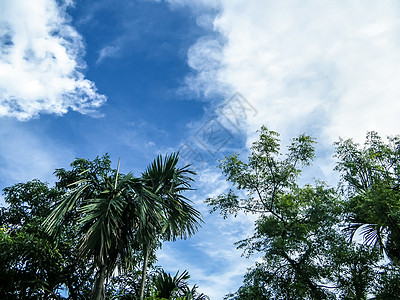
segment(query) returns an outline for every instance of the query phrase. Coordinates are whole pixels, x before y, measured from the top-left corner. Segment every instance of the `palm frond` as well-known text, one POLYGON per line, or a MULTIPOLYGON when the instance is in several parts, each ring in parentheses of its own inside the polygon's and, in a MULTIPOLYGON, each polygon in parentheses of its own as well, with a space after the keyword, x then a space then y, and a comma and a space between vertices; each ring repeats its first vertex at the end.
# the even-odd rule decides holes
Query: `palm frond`
POLYGON ((194 234, 198 229, 202 220, 201 214, 191 205, 191 201, 181 194, 184 192, 191 190, 191 183, 194 179, 190 176, 196 173, 190 170, 188 165, 181 168, 177 168, 178 160, 178 153, 173 153, 164 157, 158 156, 150 165, 142 175, 145 186, 151 191, 159 197, 162 204, 162 210, 163 224, 161 232, 165 240, 174 240, 177 238, 185 238, 194 234))
POLYGON ((80 197, 90 185, 88 180, 80 180, 72 184, 76 186, 76 187, 64 195, 60 201, 56 203, 55 207, 44 221, 42 224, 48 234, 55 235, 58 231, 60 227, 60 224, 64 219, 67 213, 69 213, 76 205, 77 201, 80 197))

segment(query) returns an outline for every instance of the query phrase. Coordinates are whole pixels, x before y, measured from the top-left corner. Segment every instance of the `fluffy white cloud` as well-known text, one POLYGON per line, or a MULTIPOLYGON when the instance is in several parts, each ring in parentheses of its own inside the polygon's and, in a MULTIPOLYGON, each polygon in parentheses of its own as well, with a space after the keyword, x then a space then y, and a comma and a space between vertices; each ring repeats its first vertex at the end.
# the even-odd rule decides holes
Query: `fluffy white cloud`
MULTIPOLYGON (((198 39, 188 52, 188 65, 195 71, 186 78, 186 89, 210 99, 221 99, 221 95, 228 99, 236 91, 240 92, 257 112, 250 108, 241 123, 242 129, 247 135, 248 146, 255 137, 255 132, 264 124, 282 134, 282 142, 287 143, 290 137, 305 132, 318 138, 320 144, 315 168, 304 175, 307 183, 321 177, 335 184, 338 175, 333 174, 332 143, 340 136, 362 140, 367 130, 377 130, 381 135, 400 134, 399 114, 400 110, 400 90, 398 82, 400 75, 400 32, 399 3, 393 0, 342 1, 294 0, 271 1, 259 0, 247 1, 243 0, 197 1, 167 0, 173 5, 190 5, 198 15, 198 25, 208 29, 211 22, 213 32, 198 39), (210 8, 219 10, 210 23, 210 8)), ((177 250, 168 248, 160 261, 173 272, 178 266, 194 271, 193 278, 215 299, 221 299, 229 290, 233 291, 240 286, 240 274, 244 274, 250 263, 240 260, 238 252, 232 244, 249 234, 249 229, 253 227, 251 219, 243 216, 238 220, 223 220, 207 217, 207 236, 201 231, 198 236, 201 241, 196 246, 196 250, 204 255, 201 266, 177 250), (217 266, 220 272, 211 273, 204 270, 207 261, 217 266)), ((217 195, 228 187, 214 172, 200 172, 200 184, 217 195)), ((229 128, 226 121, 229 117, 226 110, 218 110, 220 123, 229 128)))
POLYGON ((88 112, 104 103, 105 96, 98 94, 94 83, 86 79, 82 72, 85 65, 82 59, 84 48, 81 37, 69 23, 65 10, 70 1, 66 1, 61 7, 55 0, 36 0, 32 1, 14 0, 0 1, 0 116, 11 116, 23 121, 36 116, 40 113, 64 114, 70 109, 84 113, 88 112))
POLYGON ((188 78, 188 87, 207 96, 222 92, 227 96, 237 90, 259 111, 257 115, 248 120, 248 132, 249 136, 263 124, 288 136, 292 136, 302 132, 310 133, 330 144, 340 136, 362 139, 367 130, 375 130, 384 135, 399 133, 400 93, 398 81, 400 77, 400 30, 399 5, 397 1, 299 1, 292 0, 276 1, 266 1, 220 0, 220 12, 214 20, 214 29, 220 36, 203 37, 189 49, 188 63, 196 71, 196 75, 188 78))

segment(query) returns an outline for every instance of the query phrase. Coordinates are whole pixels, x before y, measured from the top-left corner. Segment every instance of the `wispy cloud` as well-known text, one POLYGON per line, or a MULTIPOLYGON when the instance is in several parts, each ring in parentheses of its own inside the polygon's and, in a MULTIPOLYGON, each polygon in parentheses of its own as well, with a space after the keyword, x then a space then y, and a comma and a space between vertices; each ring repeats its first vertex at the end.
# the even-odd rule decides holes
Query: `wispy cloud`
POLYGON ((64 114, 70 109, 83 113, 87 113, 100 106, 105 102, 106 97, 98 93, 94 83, 87 79, 82 72, 85 66, 82 58, 84 54, 84 47, 81 36, 69 23, 69 18, 66 13, 66 7, 73 2, 67 1, 60 5, 54 0, 27 1, 19 0, 7 0, 0 2, 0 117, 9 116, 22 120, 26 120, 36 116, 41 113, 64 114))
POLYGON ((96 64, 99 64, 106 58, 115 56, 118 52, 120 48, 119 46, 113 46, 107 45, 100 50, 99 53, 98 59, 96 60, 96 64))
POLYGON ((249 119, 249 135, 264 124, 290 137, 304 131, 315 133, 330 144, 340 136, 362 138, 367 130, 376 130, 384 134, 392 134, 400 132, 400 124, 397 120, 400 112, 400 90, 398 86, 400 55, 400 43, 397 37, 400 33, 399 8, 397 1, 288 1, 262 1, 220 0, 220 14, 214 19, 214 35, 202 38, 188 50, 188 63, 197 75, 188 77, 187 87, 206 96, 216 93, 228 95, 236 90, 240 91, 259 112, 256 117, 249 119))
MULTIPOLYGON (((206 8, 206 10, 211 9, 215 9, 219 8, 221 4, 221 0, 198 0, 194 1, 180 0, 163 0, 163 1, 168 3, 172 5, 172 7, 177 7, 188 6, 192 8, 200 11, 197 11, 203 13, 206 8)), ((154 0, 157 2, 161 2, 162 0, 154 0)))
MULTIPOLYGON (((384 135, 400 133, 398 118, 400 111, 400 90, 397 85, 400 74, 400 42, 398 38, 400 31, 399 4, 395 1, 316 1, 301 1, 285 0, 281 1, 207 0, 192 1, 168 0, 172 7, 191 6, 196 12, 199 26, 211 29, 208 35, 201 37, 189 48, 187 62, 194 72, 186 77, 185 85, 181 91, 190 91, 202 99, 207 98, 212 102, 228 99, 235 91, 239 91, 248 101, 257 113, 248 115, 242 128, 247 138, 247 146, 256 138, 256 131, 264 124, 282 134, 282 141, 286 145, 290 138, 304 132, 317 137, 320 144, 316 167, 306 174, 307 179, 323 177, 328 180, 335 177, 332 173, 332 142, 337 140, 339 136, 363 139, 366 130, 375 130, 384 135), (209 14, 209 8, 218 10, 218 14, 209 14)), ((253 228, 251 216, 242 216, 237 220, 221 220, 207 216, 205 231, 199 233, 195 253, 203 253, 202 265, 196 263, 189 255, 171 247, 166 250, 160 260, 169 270, 176 270, 177 266, 194 270, 193 279, 201 282, 213 299, 221 299, 227 292, 240 286, 240 274, 244 274, 251 261, 241 261, 233 243, 249 233, 249 228, 253 228), (213 264, 220 272, 207 272, 205 262, 213 264)), ((208 170, 199 170, 199 190, 206 189, 216 195, 224 191, 227 187, 222 178, 208 170)), ((219 122, 227 118, 223 111, 217 111, 219 122)), ((197 204, 210 195, 199 193, 197 204)), ((213 103, 212 108, 219 104, 213 103)))

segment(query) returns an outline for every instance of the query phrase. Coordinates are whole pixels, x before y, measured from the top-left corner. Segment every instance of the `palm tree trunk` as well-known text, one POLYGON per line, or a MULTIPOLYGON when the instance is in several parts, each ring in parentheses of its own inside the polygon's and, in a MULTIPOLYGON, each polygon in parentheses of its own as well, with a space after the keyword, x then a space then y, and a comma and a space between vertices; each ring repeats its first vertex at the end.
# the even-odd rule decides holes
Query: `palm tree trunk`
POLYGON ((101 300, 105 299, 105 294, 104 285, 106 270, 106 265, 101 265, 103 266, 100 266, 98 273, 99 274, 95 284, 95 288, 93 296, 93 300, 101 300))
POLYGON ((143 249, 144 255, 144 259, 142 271, 142 276, 140 290, 140 296, 139 300, 143 300, 144 298, 144 292, 146 277, 147 267, 149 255, 149 250, 146 244, 145 246, 144 244, 143 249))

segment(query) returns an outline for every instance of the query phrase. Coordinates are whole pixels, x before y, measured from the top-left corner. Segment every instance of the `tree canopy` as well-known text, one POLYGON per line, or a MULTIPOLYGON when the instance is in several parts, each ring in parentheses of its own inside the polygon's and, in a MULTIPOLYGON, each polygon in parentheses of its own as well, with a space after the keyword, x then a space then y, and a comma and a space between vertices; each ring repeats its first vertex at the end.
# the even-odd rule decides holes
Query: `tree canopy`
MULTIPOLYGON (((278 133, 262 127, 247 160, 235 153, 220 160, 220 167, 232 188, 224 193, 206 200, 211 212, 219 212, 224 219, 242 213, 257 215, 253 234, 235 244, 247 256, 257 256, 257 263, 245 274, 242 286, 225 298, 234 300, 282 299, 397 299, 400 291, 400 136, 390 137, 385 141, 376 132, 369 132, 363 146, 351 140, 339 140, 336 144, 336 170, 340 175, 340 183, 333 187, 319 180, 303 185, 299 184, 303 170, 313 164, 316 140, 304 134, 291 140, 287 148, 282 150, 278 133)), ((202 217, 185 193, 191 189, 194 173, 189 166, 179 166, 177 153, 165 156, 159 156, 136 178, 132 173, 122 174, 119 170, 119 164, 113 169, 108 155, 89 160, 77 159, 72 162, 69 169, 60 168, 55 171, 57 180, 53 187, 37 179, 2 189, 7 207, 0 207, 0 299, 90 299, 204 300, 209 298, 188 283, 189 273, 185 271, 172 275, 157 266, 156 250, 163 242, 189 237, 196 233, 202 221, 202 217)))
POLYGON ((398 138, 389 138, 389 144, 384 144, 376 133, 369 133, 363 149, 350 140, 337 142, 337 155, 338 160, 337 169, 343 174, 340 188, 333 188, 320 181, 300 187, 298 181, 303 168, 310 165, 314 156, 315 140, 305 134, 293 139, 286 151, 281 151, 279 134, 262 126, 258 140, 253 143, 249 157, 246 161, 241 160, 238 154, 233 154, 222 160, 220 166, 227 179, 236 188, 214 198, 207 199, 211 212, 219 211, 224 218, 241 212, 258 214, 253 235, 237 243, 246 255, 257 255, 262 257, 246 275, 243 286, 235 293, 228 295, 228 299, 359 299, 391 297, 395 298, 399 290, 388 287, 399 280, 397 262, 399 237, 397 233, 399 221, 399 210, 398 159, 400 152, 398 138), (392 261, 387 264, 375 245, 379 246, 392 261), (365 235, 364 243, 354 242, 355 235, 365 235))
POLYGON ((1 208, 0 221, 1 234, 0 239, 1 259, 0 286, 0 297, 5 299, 36 298, 63 298, 66 293, 69 299, 87 299, 122 298, 140 299, 151 296, 154 272, 147 276, 146 269, 148 265, 152 268, 156 259, 154 250, 166 239, 185 238, 195 233, 202 219, 200 214, 183 193, 190 189, 191 175, 196 174, 186 166, 179 169, 177 153, 164 157, 158 157, 140 177, 134 177, 132 173, 124 174, 119 173, 119 162, 116 170, 111 168, 111 162, 107 154, 92 161, 84 159, 77 159, 71 163, 71 170, 58 169, 54 172, 58 179, 53 188, 37 180, 12 186, 3 190, 8 207, 1 208), (109 283, 105 284, 107 278, 109 283))

